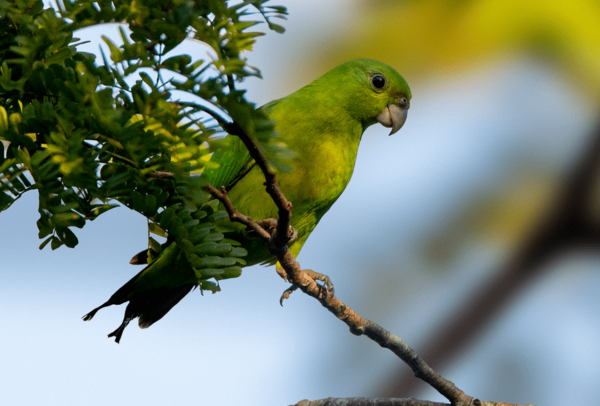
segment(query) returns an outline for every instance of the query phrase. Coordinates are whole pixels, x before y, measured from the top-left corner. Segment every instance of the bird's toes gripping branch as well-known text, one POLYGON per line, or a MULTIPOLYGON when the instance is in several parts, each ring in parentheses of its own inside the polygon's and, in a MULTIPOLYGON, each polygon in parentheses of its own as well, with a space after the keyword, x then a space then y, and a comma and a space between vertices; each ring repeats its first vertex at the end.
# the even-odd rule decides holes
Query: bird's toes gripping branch
MULTIPOLYGON (((318 273, 309 269, 303 270, 308 276, 314 280, 323 282, 323 285, 318 284, 320 287, 322 292, 325 297, 329 295, 329 294, 334 295, 334 287, 332 282, 330 278, 326 275, 318 273)), ((291 293, 298 289, 298 284, 293 283, 289 288, 285 290, 280 298, 280 305, 283 306, 283 301, 290 298, 291 293)), ((277 273, 286 281, 288 281, 287 274, 285 270, 277 262, 276 267, 277 273)))
MULTIPOLYGON (((334 293, 334 288, 330 278, 326 275, 315 272, 308 269, 303 271, 314 280, 323 282, 323 284, 319 285, 324 296, 333 295, 334 293)), ((255 222, 273 237, 275 233, 277 225, 277 220, 268 218, 255 222)), ((298 287, 294 282, 289 288, 284 291, 280 299, 280 303, 283 307, 283 300, 288 299, 293 291, 295 291, 298 287)), ((290 225, 288 231, 288 246, 298 239, 298 231, 290 225)), ((286 281, 288 281, 288 276, 285 270, 277 262, 276 269, 277 273, 286 281)), ((259 238, 259 236, 249 227, 243 230, 248 238, 259 238)))
MULTIPOLYGON (((273 236, 276 230, 277 220, 269 218, 257 221, 256 223, 266 231, 272 236, 273 236)), ((296 241, 298 237, 298 231, 290 225, 288 232, 288 245, 296 241)), ((244 231, 247 238, 252 239, 256 239, 261 238, 255 231, 248 227, 244 231)))
POLYGON ((334 287, 332 282, 330 278, 326 275, 318 273, 309 269, 304 270, 304 272, 315 281, 319 281, 323 282, 323 285, 319 285, 324 292, 325 297, 330 294, 334 296, 334 287))

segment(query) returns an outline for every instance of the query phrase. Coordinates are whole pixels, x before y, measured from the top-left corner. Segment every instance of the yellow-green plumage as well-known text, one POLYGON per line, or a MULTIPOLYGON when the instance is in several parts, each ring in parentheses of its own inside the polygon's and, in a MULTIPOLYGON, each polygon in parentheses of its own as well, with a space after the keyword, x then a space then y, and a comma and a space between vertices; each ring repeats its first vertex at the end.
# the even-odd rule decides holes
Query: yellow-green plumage
MULTIPOLYGON (((291 253, 296 255, 321 218, 339 197, 350 181, 361 137, 366 128, 378 121, 396 131, 403 124, 411 95, 408 85, 394 69, 377 61, 366 59, 357 59, 338 66, 318 79, 287 97, 269 103, 262 107, 275 122, 279 137, 296 155, 288 162, 293 168, 290 173, 277 173, 279 185, 285 196, 293 205, 291 224, 298 232, 298 237, 290 246, 291 253)), ((120 289, 107 302, 83 318, 90 319, 100 307, 130 301, 123 325, 113 333, 118 340, 129 320, 140 316, 140 327, 147 327, 162 317, 193 287, 194 275, 192 268, 187 265, 176 247, 169 247, 159 258, 120 289), (179 269, 177 280, 162 284, 171 262, 176 262, 179 269), (150 269, 156 266, 157 272, 150 269)), ((229 197, 238 211, 257 220, 277 217, 277 210, 263 186, 264 177, 238 139, 230 150, 218 152, 210 159, 220 166, 202 174, 216 187, 224 186, 228 189, 229 197)), ((248 265, 259 263, 273 263, 274 259, 260 241, 244 239, 243 226, 236 224, 235 229, 244 246, 249 249, 248 265)))

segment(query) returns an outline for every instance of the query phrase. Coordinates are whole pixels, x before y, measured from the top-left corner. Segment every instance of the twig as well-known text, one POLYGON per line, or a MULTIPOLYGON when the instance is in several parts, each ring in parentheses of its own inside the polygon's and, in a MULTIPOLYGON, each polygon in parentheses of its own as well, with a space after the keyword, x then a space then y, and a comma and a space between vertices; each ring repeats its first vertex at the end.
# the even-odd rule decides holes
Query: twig
POLYGON ((278 208, 278 220, 275 234, 271 237, 271 251, 279 260, 279 255, 284 255, 284 251, 287 252, 287 244, 289 240, 288 232, 292 213, 292 203, 286 199, 280 188, 275 175, 269 169, 269 164, 266 158, 261 152, 257 144, 238 124, 234 122, 226 125, 225 129, 228 133, 239 137, 248 150, 250 155, 255 161, 265 176, 265 181, 266 190, 278 208), (277 256, 274 251, 280 252, 277 256))
POLYGON ((256 232, 264 241, 271 241, 271 235, 263 228, 255 222, 253 221, 251 217, 243 215, 237 211, 229 199, 227 193, 226 189, 223 185, 220 191, 209 183, 205 188, 210 194, 221 202, 229 215, 229 219, 233 222, 237 222, 242 224, 256 232))
POLYGON ((472 405, 479 401, 465 394, 452 383, 434 371, 405 343, 397 336, 387 331, 378 325, 361 317, 349 307, 343 303, 332 294, 318 284, 303 271, 298 263, 288 249, 288 234, 292 205, 285 197, 279 187, 275 174, 270 172, 268 161, 252 138, 236 123, 226 124, 226 130, 232 135, 238 136, 247 148, 251 156, 262 170, 266 180, 265 185, 267 191, 278 208, 279 214, 275 235, 271 236, 263 229, 249 218, 240 214, 233 206, 223 188, 219 191, 210 185, 205 189, 223 203, 232 221, 239 222, 258 232, 264 240, 270 251, 276 258, 287 274, 287 279, 298 287, 305 293, 317 299, 326 308, 349 326, 351 332, 356 335, 365 335, 383 347, 391 350, 412 368, 416 376, 427 382, 455 405, 472 405))
POLYGON ((411 368, 416 376, 431 385, 441 394, 451 401, 452 405, 472 405, 475 399, 465 394, 451 382, 444 378, 427 365, 423 359, 399 337, 389 332, 372 321, 363 318, 333 295, 329 294, 304 272, 286 247, 284 256, 276 255, 281 265, 286 271, 290 279, 305 293, 315 298, 339 319, 347 324, 352 334, 359 335, 365 335, 382 347, 391 350, 411 368))
POLYGON ((241 126, 234 122, 228 122, 219 114, 204 106, 189 102, 177 102, 181 105, 201 110, 207 113, 216 120, 223 129, 231 135, 239 137, 248 150, 250 154, 262 171, 265 177, 265 181, 266 190, 278 208, 278 220, 275 234, 271 239, 278 242, 277 246, 287 246, 289 239, 288 233, 291 217, 292 203, 287 200, 281 191, 275 176, 269 169, 269 164, 266 158, 261 152, 256 142, 245 132, 241 126))
POLYGON ((148 173, 147 176, 151 178, 158 179, 173 178, 174 176, 175 175, 171 172, 163 171, 152 171, 148 173))

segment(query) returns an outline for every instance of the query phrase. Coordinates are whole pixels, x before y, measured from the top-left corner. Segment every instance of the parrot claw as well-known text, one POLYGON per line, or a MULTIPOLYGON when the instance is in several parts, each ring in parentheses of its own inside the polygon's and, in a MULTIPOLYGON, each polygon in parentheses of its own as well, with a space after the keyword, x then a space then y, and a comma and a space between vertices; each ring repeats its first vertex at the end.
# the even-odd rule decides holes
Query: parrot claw
POLYGON ((325 291, 325 295, 327 295, 331 293, 332 297, 335 293, 335 290, 333 286, 333 283, 329 277, 329 276, 316 272, 310 269, 305 269, 304 272, 305 272, 312 278, 316 281, 320 281, 323 282, 323 285, 320 285, 323 290, 324 287, 325 291))
POLYGON ((280 299, 280 304, 283 308, 283 301, 289 298, 292 292, 294 292, 298 287, 297 285, 293 284, 290 287, 284 291, 280 299))
POLYGON ((334 287, 332 282, 330 278, 326 275, 318 273, 309 269, 305 269, 307 270, 304 270, 308 275, 310 277, 314 280, 323 282, 323 284, 319 286, 323 289, 325 289, 325 296, 330 295, 328 294, 334 295, 334 287))
MULTIPOLYGON (((314 280, 323 282, 323 284, 318 284, 324 296, 327 297, 329 294, 334 295, 334 288, 330 278, 326 275, 318 273, 309 269, 304 270, 308 276, 314 280)), ((283 308, 283 301, 289 298, 292 292, 293 292, 299 288, 296 284, 292 284, 289 288, 284 291, 280 298, 280 304, 283 308)), ((277 263, 276 269, 277 273, 287 282, 287 275, 283 269, 277 263)))
MULTIPOLYGON (((277 220, 268 218, 255 222, 272 236, 274 235, 277 224, 277 220)), ((288 245, 292 243, 297 240, 298 236, 298 231, 290 225, 288 231, 288 245)), ((260 238, 255 231, 248 227, 244 229, 247 239, 256 239, 260 238)))

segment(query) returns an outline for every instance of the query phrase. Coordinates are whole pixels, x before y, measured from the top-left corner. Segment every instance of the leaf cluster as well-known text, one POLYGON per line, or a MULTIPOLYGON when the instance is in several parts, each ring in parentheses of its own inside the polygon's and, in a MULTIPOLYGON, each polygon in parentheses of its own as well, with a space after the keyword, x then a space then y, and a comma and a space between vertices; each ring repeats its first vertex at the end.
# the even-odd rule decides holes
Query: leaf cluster
MULTIPOLYGON (((216 221, 226 215, 203 189, 205 182, 198 174, 213 163, 208 159, 211 153, 230 144, 229 138, 223 138, 223 127, 232 121, 244 128, 277 163, 276 154, 287 153, 277 141, 272 121, 236 88, 236 83, 250 76, 260 77, 260 70, 248 65, 243 53, 250 50, 261 32, 250 30, 261 23, 278 32, 284 31, 272 19, 285 18, 286 8, 266 5, 267 0, 250 0, 234 3, 216 0, 100 0, 64 0, 59 10, 43 8, 42 0, 0 1, 0 212, 6 210, 27 191, 37 190, 39 197, 39 237, 44 240, 39 248, 75 247, 79 241, 73 231, 120 204, 148 217, 149 233, 168 238, 182 248, 204 288, 215 290, 205 279, 239 277, 245 252, 236 241, 226 240, 216 221), (79 40, 73 35, 77 29, 109 23, 119 23, 122 43, 103 37, 111 55, 101 52, 101 57, 78 51, 79 40), (200 42, 211 48, 206 58, 197 60, 176 50, 185 41, 200 42), (174 93, 185 95, 191 102, 175 100, 174 93), (170 173, 169 177, 151 176, 157 172, 170 173)), ((150 260, 162 249, 156 239, 149 237, 150 260)))

